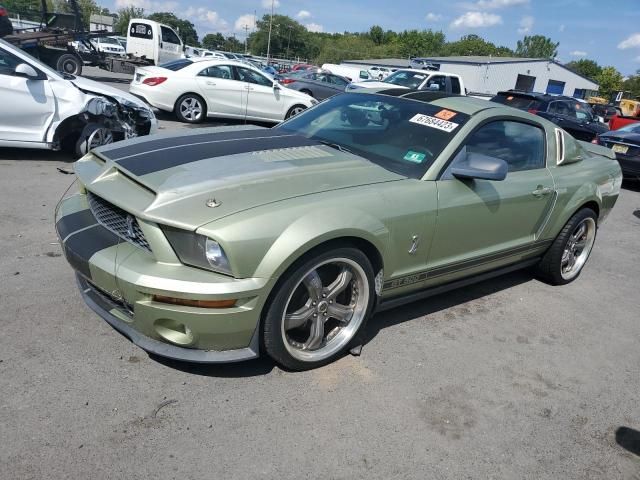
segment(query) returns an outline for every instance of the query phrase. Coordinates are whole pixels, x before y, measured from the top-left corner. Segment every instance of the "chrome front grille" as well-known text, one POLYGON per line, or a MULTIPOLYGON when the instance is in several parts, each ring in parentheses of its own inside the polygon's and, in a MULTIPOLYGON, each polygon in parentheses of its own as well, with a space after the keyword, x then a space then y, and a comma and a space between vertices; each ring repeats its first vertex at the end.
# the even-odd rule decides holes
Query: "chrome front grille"
POLYGON ((100 197, 88 191, 87 195, 89 206, 96 220, 104 227, 126 241, 134 245, 147 251, 151 252, 151 249, 135 217, 100 197))

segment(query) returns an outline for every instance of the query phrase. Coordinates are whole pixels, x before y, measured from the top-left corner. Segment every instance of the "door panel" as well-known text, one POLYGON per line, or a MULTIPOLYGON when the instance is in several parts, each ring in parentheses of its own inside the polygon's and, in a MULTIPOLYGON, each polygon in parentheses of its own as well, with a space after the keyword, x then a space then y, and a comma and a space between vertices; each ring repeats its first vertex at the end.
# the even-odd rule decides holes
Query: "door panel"
POLYGON ((55 99, 48 80, 31 80, 13 74, 15 67, 23 61, 0 48, 0 140, 11 141, 44 142, 46 131, 55 112, 55 99))
POLYGON ((448 280, 467 275, 472 268, 474 273, 500 266, 501 262, 515 261, 541 248, 536 242, 555 204, 555 189, 553 179, 545 164, 545 153, 546 149, 544 129, 527 123, 512 121, 495 121, 482 126, 469 136, 461 150, 437 183, 438 195, 438 216, 436 233, 429 259, 429 269, 440 275, 446 275, 448 280), (505 161, 510 170, 504 181, 492 181, 476 179, 456 179, 450 171, 456 164, 464 161, 468 152, 486 155, 505 161))
POLYGON ((244 117, 247 105, 247 92, 246 83, 235 79, 232 67, 224 65, 219 65, 202 70, 196 77, 196 81, 201 91, 206 99, 209 113, 223 116, 244 117))
POLYGON ((284 119, 285 111, 285 99, 283 89, 275 89, 272 81, 260 73, 254 70, 242 67, 235 67, 240 79, 246 82, 244 87, 248 90, 247 105, 247 116, 256 118, 269 119, 275 121, 280 121, 284 119))

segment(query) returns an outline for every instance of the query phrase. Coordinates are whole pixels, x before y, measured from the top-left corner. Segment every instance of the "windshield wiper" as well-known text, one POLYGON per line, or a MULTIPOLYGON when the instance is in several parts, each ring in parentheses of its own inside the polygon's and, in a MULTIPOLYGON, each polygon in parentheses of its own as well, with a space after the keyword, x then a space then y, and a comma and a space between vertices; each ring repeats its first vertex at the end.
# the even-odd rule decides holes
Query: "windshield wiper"
POLYGON ((320 140, 319 142, 325 145, 345 153, 353 153, 353 152, 346 148, 338 144, 327 141, 320 140))

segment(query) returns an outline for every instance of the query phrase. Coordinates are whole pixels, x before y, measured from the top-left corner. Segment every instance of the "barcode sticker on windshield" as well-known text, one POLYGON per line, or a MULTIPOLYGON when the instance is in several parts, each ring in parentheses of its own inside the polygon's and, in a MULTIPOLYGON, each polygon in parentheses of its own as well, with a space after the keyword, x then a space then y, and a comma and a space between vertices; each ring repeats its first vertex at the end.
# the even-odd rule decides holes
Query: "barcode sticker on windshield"
POLYGON ((451 122, 434 117, 422 114, 417 114, 409 120, 410 122, 426 126, 431 128, 435 128, 449 133, 453 132, 459 125, 458 123, 451 122))

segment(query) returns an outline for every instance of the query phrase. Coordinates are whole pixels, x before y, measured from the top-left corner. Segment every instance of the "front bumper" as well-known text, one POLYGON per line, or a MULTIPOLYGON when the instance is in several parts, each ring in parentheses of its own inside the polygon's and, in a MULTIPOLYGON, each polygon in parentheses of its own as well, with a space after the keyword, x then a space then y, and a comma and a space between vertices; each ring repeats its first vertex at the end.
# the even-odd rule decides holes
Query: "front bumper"
POLYGON ((616 153, 616 157, 619 163, 624 177, 627 178, 636 178, 640 177, 640 156, 632 156, 616 153))
POLYGON ((206 363, 232 362, 256 358, 259 353, 258 326, 262 309, 268 294, 268 279, 237 279, 183 265, 179 261, 173 262, 167 256, 172 252, 162 252, 164 238, 159 227, 147 223, 143 224, 152 251, 147 251, 124 240, 97 222, 88 205, 86 194, 77 194, 63 200, 56 216, 56 228, 66 259, 76 272, 79 288, 87 305, 117 330, 146 351, 165 357, 184 361, 206 363), (220 300, 237 299, 236 305, 229 308, 200 308, 157 302, 153 295, 194 300, 220 300))

